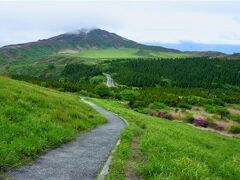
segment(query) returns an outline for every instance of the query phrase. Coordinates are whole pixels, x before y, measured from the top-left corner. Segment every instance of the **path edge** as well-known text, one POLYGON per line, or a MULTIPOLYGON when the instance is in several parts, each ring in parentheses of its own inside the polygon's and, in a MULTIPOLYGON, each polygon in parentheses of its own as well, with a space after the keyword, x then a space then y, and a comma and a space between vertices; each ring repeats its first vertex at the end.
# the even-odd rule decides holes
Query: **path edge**
MULTIPOLYGON (((108 157, 106 161, 104 163, 97 176, 96 177, 97 180, 104 180, 106 175, 108 174, 109 167, 111 163, 113 155, 115 152, 118 146, 121 142, 120 136, 117 142, 114 146, 110 152, 108 157)), ((120 118, 126 125, 126 127, 124 129, 129 126, 129 125, 128 121, 119 115, 111 111, 108 112, 110 112, 114 115, 120 118)), ((80 99, 84 102, 86 103, 85 97, 84 96, 80 96, 80 99)), ((106 110, 106 109, 102 107, 102 108, 106 110)), ((94 102, 89 101, 92 103, 94 102)))
MULTIPOLYGON (((110 153, 109 157, 108 158, 103 165, 97 177, 95 178, 98 180, 104 180, 106 176, 108 173, 109 168, 111 164, 112 158, 118 146, 121 142, 121 141, 120 137, 117 142, 114 146, 110 153)), ((126 127, 124 129, 129 126, 129 124, 126 119, 122 118, 122 117, 115 113, 110 111, 113 114, 123 120, 123 121, 126 125, 126 127)))

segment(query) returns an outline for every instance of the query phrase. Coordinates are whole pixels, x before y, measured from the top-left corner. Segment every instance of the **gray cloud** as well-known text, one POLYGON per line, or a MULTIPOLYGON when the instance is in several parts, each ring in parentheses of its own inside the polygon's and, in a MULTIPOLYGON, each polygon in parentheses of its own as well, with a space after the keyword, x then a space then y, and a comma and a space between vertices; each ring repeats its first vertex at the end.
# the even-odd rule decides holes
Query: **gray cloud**
POLYGON ((80 0, 38 1, 27 1, 17 0, 15 1, 0 1, 0 46, 15 43, 19 43, 41 39, 67 32, 71 32, 85 27, 89 28, 96 27, 105 29, 114 32, 131 39, 142 42, 151 41, 163 42, 167 43, 178 42, 182 40, 207 43, 236 44, 240 44, 240 40, 230 37, 229 34, 234 34, 236 38, 240 36, 240 24, 238 20, 240 15, 238 9, 240 3, 236 1, 227 2, 221 1, 203 1, 199 2, 193 1, 183 1, 179 0, 171 1, 104 1, 95 0, 89 1, 80 0))

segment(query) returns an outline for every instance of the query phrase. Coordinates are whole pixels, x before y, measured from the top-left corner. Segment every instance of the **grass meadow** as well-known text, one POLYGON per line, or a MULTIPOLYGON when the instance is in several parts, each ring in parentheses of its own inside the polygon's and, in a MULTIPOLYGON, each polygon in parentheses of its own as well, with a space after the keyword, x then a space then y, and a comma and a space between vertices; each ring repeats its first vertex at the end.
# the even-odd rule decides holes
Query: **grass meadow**
POLYGON ((80 133, 95 127, 107 121, 105 119, 89 106, 82 102, 80 100, 77 96, 48 89, 27 83, 10 79, 9 78, 0 76, 0 174, 10 169, 21 165, 34 159, 37 155, 68 141, 70 141, 80 133))
POLYGON ((165 58, 183 58, 190 57, 194 56, 192 54, 182 53, 162 52, 153 51, 149 50, 150 51, 144 51, 134 48, 108 48, 104 49, 83 49, 81 50, 77 53, 69 53, 63 54, 64 56, 69 57, 83 58, 100 59, 114 59, 133 58, 148 58, 152 57, 165 58))
POLYGON ((91 99, 95 103, 109 110, 118 114, 127 120, 130 125, 121 133, 121 143, 118 147, 112 161, 107 179, 143 178, 144 179, 180 179, 228 179, 237 180, 240 176, 240 153, 239 149, 240 145, 240 139, 238 138, 227 137, 216 133, 201 130, 181 122, 171 121, 141 114, 130 109, 119 102, 111 100, 91 99))

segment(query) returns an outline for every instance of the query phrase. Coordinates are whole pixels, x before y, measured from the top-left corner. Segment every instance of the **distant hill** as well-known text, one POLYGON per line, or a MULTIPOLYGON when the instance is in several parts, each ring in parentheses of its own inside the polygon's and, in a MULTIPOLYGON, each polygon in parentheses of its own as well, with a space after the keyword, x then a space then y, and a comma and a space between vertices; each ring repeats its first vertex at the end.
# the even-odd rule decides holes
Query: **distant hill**
POLYGON ((227 59, 240 59, 240 53, 235 53, 231 55, 229 55, 228 54, 227 59))
POLYGON ((185 53, 191 53, 197 55, 202 56, 205 57, 203 56, 212 57, 225 57, 226 55, 226 54, 221 52, 215 51, 185 51, 185 53))
POLYGON ((193 52, 196 51, 201 52, 205 52, 209 51, 226 53, 227 54, 240 53, 240 45, 228 44, 214 44, 200 43, 188 41, 181 41, 178 43, 155 43, 153 42, 148 44, 166 47, 169 48, 177 49, 184 52, 185 51, 189 51, 193 52))
POLYGON ((25 60, 31 58, 31 59, 58 53, 64 51, 78 51, 82 49, 93 49, 116 48, 136 48, 142 50, 149 50, 161 52, 181 52, 174 49, 165 48, 160 46, 150 46, 141 44, 131 40, 129 40, 114 33, 99 29, 94 29, 88 31, 84 30, 80 30, 75 32, 63 34, 47 39, 41 40, 34 42, 27 43, 7 46, 0 48, 0 61, 6 62, 18 60, 25 60))

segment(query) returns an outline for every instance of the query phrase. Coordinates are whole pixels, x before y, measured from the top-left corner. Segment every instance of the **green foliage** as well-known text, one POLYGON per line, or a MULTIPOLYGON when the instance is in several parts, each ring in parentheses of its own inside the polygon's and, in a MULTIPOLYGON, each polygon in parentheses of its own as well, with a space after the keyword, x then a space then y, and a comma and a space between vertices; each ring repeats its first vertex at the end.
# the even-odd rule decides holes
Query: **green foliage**
POLYGON ((239 91, 226 90, 222 89, 213 89, 210 93, 207 89, 199 88, 172 88, 169 87, 165 88, 140 88, 136 90, 140 93, 138 100, 144 101, 147 105, 148 104, 159 102, 163 103, 168 106, 174 107, 181 106, 187 108, 191 108, 192 105, 199 106, 212 105, 210 106, 223 107, 227 103, 240 103, 240 95, 239 91))
POLYGON ((132 171, 135 172, 139 179, 224 179, 238 179, 240 176, 240 165, 239 167, 240 154, 239 150, 240 142, 239 138, 226 137, 218 134, 197 129, 186 124, 172 121, 165 121, 158 118, 144 115, 127 108, 119 102, 108 100, 94 99, 93 101, 107 109, 118 114, 127 120, 129 124, 128 131, 133 135, 128 139, 124 139, 124 145, 120 144, 117 149, 117 152, 121 151, 121 155, 114 156, 109 170, 108 179, 124 179, 126 173, 129 169, 129 164, 133 164, 132 171), (139 158, 130 159, 133 154, 135 158, 138 150, 140 151, 139 158), (147 128, 142 130, 140 127, 143 122, 147 128), (131 143, 136 143, 136 139, 138 139, 138 144, 134 146, 128 145, 131 143), (121 150, 125 149, 124 154, 121 150))
POLYGON ((104 59, 111 58, 136 58, 141 57, 137 55, 138 49, 130 48, 107 48, 105 49, 85 49, 80 51, 79 53, 75 54, 68 54, 68 56, 80 57, 89 58, 106 58, 104 59))
POLYGON ((133 108, 142 108, 146 106, 146 103, 143 101, 139 101, 137 100, 133 102, 131 106, 133 108))
POLYGON ((95 76, 90 79, 90 83, 93 84, 98 84, 103 83, 103 82, 106 78, 104 76, 100 75, 96 76, 95 76))
POLYGON ((110 91, 108 87, 104 84, 100 84, 95 87, 95 92, 101 97, 105 97, 109 95, 110 93, 110 91))
POLYGON ((205 108, 206 111, 210 113, 215 113, 221 115, 221 118, 227 117, 230 113, 229 112, 225 107, 218 106, 206 105, 205 108))
POLYGON ((184 121, 188 123, 192 123, 190 124, 194 123, 194 117, 192 113, 187 113, 185 117, 185 120, 184 121))
POLYGON ((168 107, 163 103, 159 102, 158 102, 156 102, 151 104, 148 106, 152 109, 164 109, 168 107))
POLYGON ((240 133, 240 125, 235 125, 231 126, 229 130, 231 133, 236 133, 234 134, 240 133))
POLYGON ((92 65, 79 64, 75 63, 76 64, 68 64, 65 66, 63 71, 62 74, 67 80, 73 82, 77 82, 84 79, 88 79, 90 77, 96 76, 102 74, 101 70, 96 66, 92 65))
POLYGON ((113 73, 117 73, 117 76, 115 76, 115 80, 119 83, 129 86, 148 87, 153 87, 159 85, 164 87, 169 86, 185 87, 183 88, 192 87, 213 88, 222 87, 226 87, 226 85, 236 86, 240 86, 240 76, 239 72, 240 66, 240 60, 236 60, 212 59, 202 57, 200 58, 162 59, 143 59, 135 60, 125 59, 111 62, 110 71, 113 73))
POLYGON ((191 105, 185 102, 181 102, 183 103, 179 103, 177 106, 181 108, 187 109, 191 109, 193 107, 191 105))
POLYGON ((10 168, 21 165, 34 159, 37 155, 57 146, 62 143, 72 140, 77 134, 89 129, 93 128, 97 125, 106 122, 106 120, 90 107, 79 100, 79 97, 72 95, 48 89, 27 83, 13 80, 5 77, 0 77, 0 159, 0 174, 10 168))
POLYGON ((120 94, 121 98, 126 101, 129 101, 130 105, 132 105, 139 95, 140 94, 136 91, 132 90, 123 90, 120 94))
POLYGON ((49 64, 48 66, 48 70, 49 69, 51 70, 55 68, 55 65, 53 64, 49 64))
POLYGON ((230 117, 231 120, 235 121, 240 123, 240 115, 235 114, 231 114, 230 117))

